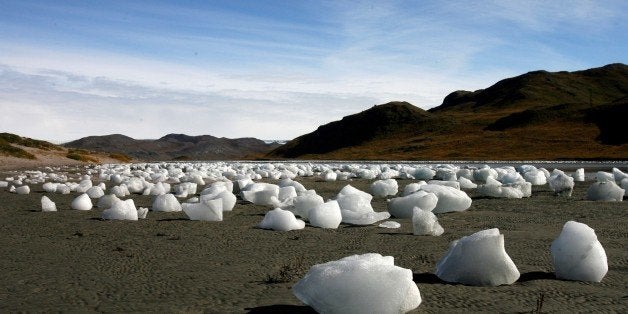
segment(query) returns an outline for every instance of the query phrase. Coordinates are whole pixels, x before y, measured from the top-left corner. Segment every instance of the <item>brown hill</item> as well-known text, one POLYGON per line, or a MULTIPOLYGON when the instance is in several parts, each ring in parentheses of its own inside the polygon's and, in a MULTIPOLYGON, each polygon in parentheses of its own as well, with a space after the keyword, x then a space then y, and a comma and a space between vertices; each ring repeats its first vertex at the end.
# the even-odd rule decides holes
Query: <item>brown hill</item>
POLYGON ((241 138, 235 139, 219 138, 208 135, 196 136, 190 136, 182 134, 169 134, 156 140, 139 140, 119 134, 102 136, 90 136, 64 144, 66 147, 105 152, 119 152, 143 160, 210 160, 233 159, 242 159, 252 155, 263 154, 278 146, 275 144, 267 144, 260 140, 252 138, 241 138))
POLYGON ((458 91, 446 96, 442 105, 426 112, 407 103, 391 103, 375 107, 363 112, 323 126, 314 132, 302 136, 271 152, 267 157, 274 158, 334 159, 406 159, 410 160, 453 159, 465 160, 500 159, 504 160, 529 159, 628 159, 628 133, 623 128, 628 102, 628 66, 621 64, 612 64, 603 67, 573 72, 556 72, 536 71, 500 81, 488 88, 472 92, 458 91), (403 116, 402 111, 411 113, 412 119, 406 120, 389 119, 388 116, 403 116))
POLYGON ((127 162, 131 160, 126 156, 118 154, 108 154, 91 152, 83 150, 69 150, 63 147, 44 141, 21 136, 9 133, 0 133, 0 170, 17 169, 31 169, 42 166, 55 166, 75 164, 97 163, 127 162))
POLYGON ((299 137, 274 150, 270 155, 291 158, 304 155, 323 154, 347 147, 358 146, 379 139, 385 139, 391 134, 407 134, 412 135, 422 132, 436 132, 446 130, 452 124, 406 102, 392 102, 386 104, 375 106, 365 111, 342 118, 342 120, 329 123, 319 127, 316 131, 299 137))

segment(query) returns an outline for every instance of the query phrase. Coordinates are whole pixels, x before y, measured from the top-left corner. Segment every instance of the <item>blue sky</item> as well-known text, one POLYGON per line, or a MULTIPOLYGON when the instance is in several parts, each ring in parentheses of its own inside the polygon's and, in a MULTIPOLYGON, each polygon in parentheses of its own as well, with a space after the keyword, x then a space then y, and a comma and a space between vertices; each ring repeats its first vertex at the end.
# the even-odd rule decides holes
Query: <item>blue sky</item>
POLYGON ((424 109, 439 105, 447 94, 458 89, 473 90, 487 87, 499 80, 534 70, 573 71, 619 62, 625 63, 628 55, 628 1, 215 1, 0 1, 0 124, 0 129, 26 136, 61 142, 86 136, 120 133, 137 138, 158 138, 168 133, 205 134, 229 137, 255 137, 265 139, 290 139, 313 130, 320 125, 389 101, 404 100, 424 109))

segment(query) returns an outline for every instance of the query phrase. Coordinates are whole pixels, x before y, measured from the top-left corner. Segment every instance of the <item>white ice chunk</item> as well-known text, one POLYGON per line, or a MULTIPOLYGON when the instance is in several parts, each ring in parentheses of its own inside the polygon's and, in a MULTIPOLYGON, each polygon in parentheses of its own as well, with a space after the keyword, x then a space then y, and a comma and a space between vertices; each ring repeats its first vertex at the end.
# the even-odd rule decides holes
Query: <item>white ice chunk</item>
POLYGON ((113 200, 111 207, 104 210, 101 215, 101 218, 108 220, 129 220, 134 221, 138 220, 138 212, 135 206, 133 199, 128 199, 123 201, 121 200, 113 200))
POLYGON ((598 182, 615 181, 615 179, 613 173, 606 172, 602 171, 598 171, 596 174, 596 179, 598 182))
POLYGON ((174 212, 181 211, 182 209, 181 205, 177 199, 173 194, 169 193, 168 194, 156 195, 152 205, 152 211, 174 212))
POLYGON ((342 215, 342 222, 359 225, 366 225, 374 223, 381 220, 388 219, 391 215, 387 212, 374 212, 371 204, 372 196, 349 185, 346 185, 339 193, 336 198, 340 206, 342 215))
POLYGON ((465 192, 451 187, 439 185, 429 185, 429 184, 421 187, 422 190, 428 192, 433 193, 437 196, 438 200, 436 207, 431 212, 438 213, 442 213, 459 211, 463 211, 467 209, 471 206, 472 200, 465 192))
POLYGON ((426 185, 427 183, 424 181, 418 181, 420 182, 411 183, 407 184, 404 188, 403 193, 402 191, 402 196, 406 196, 411 194, 419 190, 422 185, 426 185))
POLYGON ((470 180, 465 177, 459 177, 458 181, 459 183, 460 188, 465 189, 473 189, 477 188, 477 184, 474 183, 470 180))
POLYGON ((395 195, 398 193, 398 185, 396 179, 387 179, 383 180, 378 180, 373 182, 370 186, 370 190, 372 195, 376 197, 383 197, 395 195))
POLYGON ((381 228, 392 229, 396 229, 401 227, 401 225, 399 222, 393 221, 386 221, 382 223, 377 226, 381 228))
POLYGON ((438 202, 438 197, 433 193, 422 191, 417 192, 406 196, 394 198, 388 201, 388 210, 391 215, 397 218, 412 218, 413 214, 413 207, 419 207, 428 211, 432 211, 436 206, 438 202))
POLYGON ((600 282, 608 272, 607 257, 601 244, 598 240, 594 230, 585 224, 572 221, 568 221, 563 227, 562 231, 558 237, 552 242, 551 249, 556 277, 562 279, 582 281, 600 282))
POLYGON ((41 200, 41 204, 42 212, 52 212, 57 211, 56 204, 52 201, 46 196, 42 196, 41 200))
POLYGON ((286 231, 302 229, 305 227, 305 222, 296 218, 293 213, 287 210, 283 210, 280 208, 276 208, 266 213, 262 221, 258 225, 259 228, 266 229, 272 229, 278 231, 286 231))
POLYGON ((513 283, 519 278, 520 274, 516 266, 506 252, 504 246, 504 238, 497 228, 480 231, 452 242, 447 253, 441 258, 436 267, 436 275, 441 279, 448 282, 453 282, 477 286, 496 286, 513 283))
POLYGON ((311 209, 319 205, 324 203, 324 199, 320 196, 316 194, 304 194, 296 197, 293 202, 293 206, 289 208, 294 214, 306 219, 308 219, 308 214, 311 209))
POLYGON ((571 197, 573 191, 574 185, 574 178, 573 178, 565 174, 558 173, 560 174, 552 175, 548 180, 549 186, 552 191, 557 195, 571 197))
POLYGON ((98 186, 91 186, 85 193, 92 199, 97 199, 102 197, 103 195, 104 197, 104 191, 98 186))
POLYGON ((625 190, 616 185, 614 181, 606 181, 600 182, 598 181, 591 185, 587 191, 587 199, 597 201, 622 201, 625 193, 625 190))
POLYGON ((320 313, 405 313, 418 307, 422 301, 418 287, 413 281, 413 274, 411 270, 395 266, 393 257, 372 253, 350 256, 338 260, 312 266, 306 275, 292 287, 292 291, 297 298, 320 313))
POLYGON ((580 168, 576 170, 573 176, 574 180, 574 181, 579 182, 584 182, 585 180, 585 173, 584 168, 580 168))
POLYGON ((414 207, 413 210, 412 222, 413 224, 413 235, 425 235, 440 236, 445 231, 442 227, 438 222, 437 218, 432 212, 428 210, 424 210, 418 207, 414 207))
POLYGON ((27 185, 22 185, 24 186, 20 186, 15 189, 15 192, 20 195, 25 195, 30 193, 30 187, 27 185))
POLYGON ((222 198, 216 198, 218 199, 209 200, 205 199, 198 203, 182 203, 182 209, 187 216, 188 216, 190 220, 213 221, 223 221, 223 209, 222 198))
POLYGON ((148 211, 148 208, 143 207, 139 207, 137 210, 138 219, 146 219, 148 211))
POLYGON ((84 193, 74 199, 71 203, 71 208, 77 210, 89 210, 93 207, 90 197, 85 193, 84 193))
POLYGON ((323 228, 329 228, 336 229, 340 225, 342 218, 341 211, 337 201, 331 200, 325 203, 320 204, 309 210, 308 215, 309 221, 312 226, 323 228))
POLYGON ((453 181, 435 180, 430 180, 426 183, 428 184, 435 185, 440 185, 447 186, 460 190, 460 183, 457 181, 453 181))

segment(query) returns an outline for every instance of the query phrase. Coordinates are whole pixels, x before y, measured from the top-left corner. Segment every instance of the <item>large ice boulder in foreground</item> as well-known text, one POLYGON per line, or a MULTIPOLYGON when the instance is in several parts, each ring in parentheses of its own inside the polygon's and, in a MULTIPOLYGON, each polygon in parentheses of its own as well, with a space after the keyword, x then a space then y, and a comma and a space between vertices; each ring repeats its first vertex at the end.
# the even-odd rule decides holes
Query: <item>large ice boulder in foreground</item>
POLYGON ((520 274, 516 266, 506 252, 504 246, 504 238, 497 228, 480 231, 452 242, 447 253, 441 259, 437 264, 436 269, 436 275, 441 279, 448 282, 453 282, 477 286, 496 286, 513 283, 519 278, 520 274))
POLYGON ((412 218, 413 214, 413 208, 418 207, 424 210, 431 211, 436 207, 438 201, 438 197, 434 193, 430 193, 423 191, 419 191, 417 192, 406 196, 394 198, 388 201, 388 210, 391 215, 397 218, 412 218))
POLYGON ((587 192, 587 199, 597 201, 622 201, 626 190, 620 188, 615 182, 611 181, 604 181, 602 182, 596 182, 590 186, 587 192))
POLYGON ((574 185, 574 178, 571 177, 563 173, 559 173, 551 176, 548 180, 549 186, 552 191, 557 195, 571 197, 573 191, 574 185))
POLYGON ((428 210, 424 210, 418 207, 414 207, 413 210, 412 222, 413 224, 413 235, 426 235, 439 236, 445 231, 442 227, 438 222, 437 218, 432 212, 428 210))
POLYGON ((52 201, 46 196, 42 196, 41 200, 41 204, 42 212, 50 212, 57 211, 56 204, 52 201))
POLYGON ((111 207, 104 210, 101 215, 101 218, 108 220, 130 220, 134 221, 138 220, 138 212, 132 199, 128 199, 123 201, 118 199, 113 199, 111 207))
POLYGON ((312 226, 323 228, 331 228, 335 229, 340 225, 342 218, 341 211, 337 201, 331 200, 325 203, 320 204, 309 210, 308 217, 309 221, 312 226))
POLYGON ((558 237, 552 242, 551 249, 556 277, 560 279, 583 281, 600 282, 606 274, 608 270, 607 259, 605 252, 593 229, 585 224, 572 221, 568 221, 563 227, 562 231, 558 237))
POLYGON ((405 313, 418 307, 422 301, 418 287, 413 281, 413 274, 411 270, 395 266, 393 257, 372 253, 349 256, 338 260, 312 266, 306 275, 292 287, 292 291, 297 298, 320 313, 405 313))
POLYGON ((383 197, 395 195, 398 193, 398 185, 396 179, 388 179, 384 180, 378 180, 374 182, 370 185, 370 189, 371 193, 374 197, 383 197))
POLYGON ((276 208, 266 213, 262 221, 258 225, 259 228, 266 229, 271 229, 277 231, 286 231, 302 229, 305 227, 305 222, 296 218, 293 213, 287 210, 283 210, 280 208, 276 208))
POLYGON ((373 209, 371 204, 372 196, 349 185, 346 185, 339 193, 336 198, 341 209, 342 217, 342 222, 358 225, 368 225, 383 220, 388 219, 391 215, 387 212, 375 212, 373 209))
POLYGON ((91 210, 91 209, 93 205, 89 196, 85 193, 84 193, 74 199, 71 203, 71 208, 77 210, 91 210))
POLYGON ((471 206, 472 200, 465 192, 448 186, 426 184, 426 185, 421 186, 421 190, 431 193, 433 193, 437 196, 438 200, 436 207, 431 211, 434 213, 441 213, 463 211, 467 209, 471 206))
POLYGON ((156 195, 152 205, 152 211, 173 212, 177 212, 182 210, 181 205, 174 195, 175 194, 167 193, 169 194, 156 195))
MULTIPOLYGON (((187 215, 190 220, 211 221, 223 221, 223 207, 222 198, 211 199, 207 199, 203 200, 201 197, 201 202, 197 203, 185 203, 181 204, 183 212, 187 215)), ((230 192, 224 191, 228 193, 230 192)))

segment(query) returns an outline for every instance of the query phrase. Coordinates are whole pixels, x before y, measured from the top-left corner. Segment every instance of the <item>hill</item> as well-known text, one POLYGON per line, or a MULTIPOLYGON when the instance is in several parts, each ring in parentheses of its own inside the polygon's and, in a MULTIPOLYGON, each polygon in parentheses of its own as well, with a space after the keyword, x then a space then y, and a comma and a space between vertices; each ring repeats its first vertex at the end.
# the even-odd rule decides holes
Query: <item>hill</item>
POLYGON ((108 154, 91 152, 83 150, 70 150, 60 146, 44 141, 21 136, 10 133, 0 133, 0 170, 28 168, 33 168, 41 166, 55 166, 75 164, 110 162, 126 162, 131 160, 126 156, 117 154, 108 154))
POLYGON ((263 141, 252 138, 241 138, 235 139, 219 138, 208 135, 192 136, 181 134, 170 134, 155 140, 139 140, 119 134, 102 136, 90 136, 64 144, 65 147, 83 149, 104 152, 113 152, 122 153, 143 160, 211 160, 234 159, 242 159, 252 155, 263 154, 278 146, 277 144, 267 144, 263 141))
POLYGON ((628 66, 621 64, 612 64, 603 67, 573 72, 558 72, 534 71, 516 77, 504 79, 485 89, 474 91, 457 91, 448 95, 440 106, 425 111, 404 102, 395 102, 373 107, 365 111, 322 126, 315 131, 297 138, 267 155, 271 158, 334 159, 394 159, 423 160, 446 159, 466 160, 499 159, 505 160, 526 159, 628 159, 628 133, 623 128, 628 106, 628 66))

